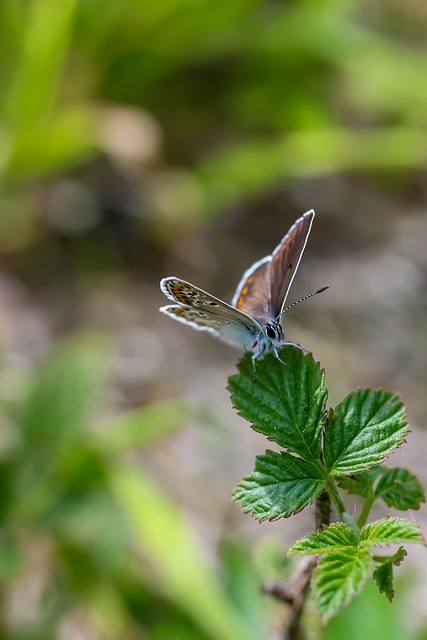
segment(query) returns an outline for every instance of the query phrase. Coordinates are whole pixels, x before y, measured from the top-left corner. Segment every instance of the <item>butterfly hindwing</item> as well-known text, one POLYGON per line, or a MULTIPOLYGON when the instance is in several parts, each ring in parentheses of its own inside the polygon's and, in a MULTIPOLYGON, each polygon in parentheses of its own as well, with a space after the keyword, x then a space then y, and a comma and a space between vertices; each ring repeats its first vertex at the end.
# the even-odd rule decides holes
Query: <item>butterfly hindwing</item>
POLYGON ((268 256, 258 261, 245 272, 237 288, 232 300, 232 306, 233 306, 259 321, 271 318, 270 309, 270 291, 271 287, 270 282, 270 270, 271 256, 268 256))
POLYGON ((208 331, 217 337, 230 344, 241 348, 256 335, 258 331, 258 327, 250 328, 242 323, 233 319, 229 319, 209 311, 203 310, 181 305, 169 305, 160 308, 160 311, 173 318, 198 330, 208 331))

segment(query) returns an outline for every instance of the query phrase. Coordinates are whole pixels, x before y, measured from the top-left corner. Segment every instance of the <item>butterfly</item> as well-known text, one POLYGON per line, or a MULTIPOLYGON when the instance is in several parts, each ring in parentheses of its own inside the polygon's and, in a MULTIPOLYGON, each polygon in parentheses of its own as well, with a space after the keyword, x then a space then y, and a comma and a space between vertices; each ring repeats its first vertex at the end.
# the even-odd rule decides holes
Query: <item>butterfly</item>
POLYGON ((174 304, 161 307, 160 311, 173 318, 198 330, 207 331, 222 340, 252 353, 253 363, 272 351, 280 361, 279 350, 287 345, 301 346, 285 340, 281 319, 286 310, 302 301, 327 289, 326 286, 286 307, 286 300, 307 242, 315 214, 314 210, 310 210, 297 220, 271 254, 254 263, 244 274, 237 288, 230 305, 188 282, 176 277, 164 277, 160 283, 161 290, 174 304))

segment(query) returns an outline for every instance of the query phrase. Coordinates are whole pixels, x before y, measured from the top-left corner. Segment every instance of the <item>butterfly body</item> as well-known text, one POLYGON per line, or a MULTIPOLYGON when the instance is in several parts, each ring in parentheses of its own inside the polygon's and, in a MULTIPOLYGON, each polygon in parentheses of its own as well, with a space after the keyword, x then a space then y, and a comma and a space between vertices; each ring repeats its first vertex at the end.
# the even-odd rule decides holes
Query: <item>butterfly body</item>
POLYGON ((276 248, 272 254, 258 261, 245 272, 236 290, 231 306, 190 283, 175 277, 163 278, 160 284, 162 291, 174 304, 165 306, 160 309, 165 314, 198 330, 207 331, 224 341, 250 352, 254 361, 272 351, 279 359, 279 350, 291 342, 286 342, 281 322, 281 316, 285 310, 286 299, 306 244, 315 212, 311 210, 298 219, 276 248))

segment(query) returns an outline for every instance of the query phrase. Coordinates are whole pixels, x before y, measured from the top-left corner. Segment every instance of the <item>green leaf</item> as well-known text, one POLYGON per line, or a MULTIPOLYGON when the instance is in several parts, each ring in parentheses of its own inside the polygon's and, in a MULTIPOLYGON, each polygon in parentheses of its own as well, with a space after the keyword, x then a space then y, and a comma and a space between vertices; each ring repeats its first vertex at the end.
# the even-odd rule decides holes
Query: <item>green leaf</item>
POLYGON ((78 436, 79 429, 87 420, 92 405, 103 378, 102 372, 103 354, 99 343, 90 339, 81 339, 69 343, 57 351, 40 369, 24 406, 20 419, 20 428, 22 437, 28 444, 36 447, 38 453, 46 453, 66 449, 71 438, 78 436))
POLYGON ((394 596, 393 573, 393 566, 399 566, 407 554, 407 553, 401 546, 396 553, 390 558, 385 558, 384 561, 380 561, 380 563, 373 572, 373 576, 378 587, 380 593, 384 593, 390 602, 392 601, 394 596))
POLYGON ((425 545, 425 541, 418 525, 412 521, 398 518, 389 518, 381 519, 362 528, 360 536, 360 544, 372 547, 404 542, 417 542, 425 545))
POLYGON ((358 540, 354 530, 342 523, 334 523, 320 531, 313 533, 300 540, 289 550, 288 555, 305 554, 322 554, 327 552, 336 551, 345 547, 358 547, 358 540))
POLYGON ((30 5, 25 20, 25 27, 22 31, 20 59, 14 74, 7 101, 7 111, 9 119, 16 123, 30 122, 34 124, 44 120, 50 113, 56 97, 61 79, 61 73, 73 33, 73 24, 78 3, 76 0, 66 0, 59 3, 54 0, 44 0, 30 5))
POLYGON ((147 445, 183 427, 191 413, 184 403, 176 401, 165 402, 153 403, 142 408, 126 412, 108 421, 103 430, 101 436, 97 437, 97 446, 104 452, 110 454, 116 454, 135 447, 147 445), (105 438, 105 432, 109 434, 105 438))
POLYGON ((314 575, 314 593, 322 618, 327 620, 348 604, 354 596, 360 593, 370 572, 371 555, 368 549, 362 548, 346 548, 326 554, 320 559, 314 575))
POLYGON ((315 500, 323 490, 325 486, 320 469, 313 464, 284 452, 278 453, 269 450, 263 455, 257 456, 254 473, 240 482, 233 495, 235 500, 241 502, 245 513, 250 512, 260 521, 268 520, 275 520, 282 517, 288 517, 300 511, 315 500))
POLYGON ((290 346, 280 352, 285 365, 271 354, 257 363, 255 378, 252 359, 248 353, 239 364, 240 373, 229 378, 229 387, 234 405, 241 415, 253 424, 253 428, 285 449, 297 454, 307 461, 318 461, 321 448, 321 433, 327 393, 325 386, 324 372, 314 360, 311 354, 304 356, 303 352, 296 347, 290 346))
POLYGON ((340 477, 338 480, 339 486, 352 494, 358 495, 364 498, 367 498, 372 495, 374 491, 373 486, 377 478, 383 473, 384 467, 378 466, 372 469, 356 474, 340 477))
POLYGON ((339 485, 351 493, 366 498, 373 496, 375 498, 380 498, 389 506, 403 511, 410 509, 416 510, 420 508, 420 503, 425 501, 425 496, 424 489, 415 475, 406 469, 399 467, 391 469, 381 466, 366 471, 355 475, 339 477, 339 485))
POLYGON ((375 489, 375 495, 383 500, 389 506, 403 511, 410 509, 419 510, 421 502, 425 502, 425 496, 424 489, 415 475, 406 469, 397 467, 398 468, 390 469, 383 468, 383 472, 375 489))
POLYGON ((379 464, 398 446, 402 443, 408 432, 405 406, 398 396, 392 392, 380 390, 362 389, 350 394, 336 407, 335 412, 331 411, 329 425, 325 432, 325 442, 324 451, 326 466, 332 475, 338 475, 357 472, 379 464))

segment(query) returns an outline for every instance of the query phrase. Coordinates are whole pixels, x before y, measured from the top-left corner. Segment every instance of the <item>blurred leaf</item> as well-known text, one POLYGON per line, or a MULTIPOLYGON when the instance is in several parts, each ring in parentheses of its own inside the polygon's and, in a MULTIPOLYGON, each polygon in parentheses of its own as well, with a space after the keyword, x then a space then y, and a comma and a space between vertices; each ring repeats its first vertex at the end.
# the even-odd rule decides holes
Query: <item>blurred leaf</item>
POLYGON ((54 0, 37 0, 37 2, 28 3, 22 13, 22 25, 24 29, 21 33, 21 41, 22 51, 17 64, 13 82, 6 103, 7 119, 15 124, 43 122, 50 115, 56 96, 61 77, 61 73, 71 36, 73 16, 77 5, 77 0, 63 0, 59 3, 54 0))
POLYGON ((379 476, 384 472, 384 467, 378 466, 356 474, 352 474, 348 476, 339 477, 339 486, 351 493, 367 499, 374 491, 374 483, 379 476))
POLYGON ((224 148, 208 157, 200 166, 197 172, 200 180, 204 184, 209 210, 214 212, 249 195, 257 195, 284 181, 299 177, 330 175, 350 169, 354 170, 415 168, 423 164, 426 158, 427 134, 423 128, 397 126, 391 129, 378 127, 374 130, 352 130, 332 127, 288 132, 284 135, 276 135, 273 141, 267 138, 249 140, 228 148, 224 148))
POLYGON ((251 512, 260 522, 268 519, 273 520, 283 517, 288 517, 300 511, 305 507, 315 501, 325 487, 324 479, 321 471, 318 466, 284 452, 278 453, 268 450, 264 455, 257 456, 254 473, 240 482, 233 495, 236 500, 241 502, 245 513, 251 512))
POLYGON ((72 342, 59 350, 49 361, 42 365, 34 381, 33 387, 24 405, 19 418, 20 431, 26 447, 34 447, 33 454, 37 455, 42 452, 46 456, 63 454, 69 444, 77 435, 81 426, 88 420, 90 409, 93 405, 102 380, 102 351, 98 342, 87 339, 72 342))
POLYGON ((400 467, 392 468, 387 468, 383 466, 379 466, 361 473, 345 477, 339 478, 339 485, 349 492, 372 500, 380 498, 389 506, 403 511, 410 509, 416 510, 420 508, 420 503, 425 501, 425 494, 424 489, 415 475, 408 470, 400 467))
MULTIPOLYGON (((236 606, 253 631, 254 637, 263 638, 268 637, 268 632, 271 625, 271 618, 275 613, 276 603, 272 601, 269 603, 262 591, 263 578, 254 563, 254 550, 243 544, 240 535, 233 539, 223 540, 219 552, 222 570, 221 575, 223 576, 230 599, 236 606)), ((274 550, 277 555, 275 559, 280 558, 282 570, 284 561, 283 548, 277 543, 274 550)), ((263 564, 262 569, 265 575, 271 578, 268 567, 263 564)), ((278 570, 277 563, 274 568, 278 570)))
POLYGON ((389 506, 401 510, 406 510, 410 509, 419 510, 421 502, 425 502, 425 493, 423 487, 415 475, 408 470, 403 468, 398 467, 393 469, 389 469, 383 468, 380 478, 375 488, 375 495, 383 500, 389 506))
POLYGON ((323 427, 323 417, 327 394, 325 386, 324 372, 314 360, 311 354, 305 356, 298 347, 288 346, 280 352, 285 365, 271 354, 257 362, 255 378, 251 357, 248 353, 238 365, 240 373, 229 378, 229 388, 234 406, 244 418, 253 424, 253 428, 281 446, 309 461, 317 462, 321 447, 320 433, 323 427))
POLYGON ((8 176, 15 178, 28 178, 62 170, 73 168, 76 163, 82 164, 95 154, 97 141, 96 132, 96 112, 86 106, 83 108, 62 110, 58 111, 50 118, 49 123, 33 124, 22 126, 13 133, 13 144, 9 153, 7 168, 8 176))
POLYGON ((406 418, 406 410, 405 406, 398 396, 392 392, 386 391, 376 391, 372 389, 361 389, 349 394, 330 414, 330 423, 325 432, 325 439, 324 452, 326 465, 331 475, 338 475, 346 473, 354 473, 379 464, 398 446, 402 443, 409 430, 406 418))
POLYGON ((244 620, 232 606, 214 573, 209 569, 198 539, 185 517, 152 483, 149 478, 139 471, 117 467, 111 471, 111 488, 133 532, 133 536, 143 553, 147 554, 158 578, 158 588, 169 595, 209 637, 215 640, 253 640, 254 637, 244 620))
POLYGON ((402 588, 392 607, 378 591, 373 581, 369 581, 358 597, 353 600, 347 608, 342 611, 335 617, 330 620, 327 626, 319 636, 323 640, 376 640, 380 639, 395 640, 410 639, 415 640, 412 633, 412 621, 405 615, 407 608, 408 588, 405 592, 402 588))
POLYGON ((175 401, 153 403, 140 409, 126 412, 108 421, 105 427, 107 431, 107 437, 102 433, 97 440, 97 446, 104 452, 110 454, 116 454, 129 449, 149 444, 183 427, 190 417, 190 410, 183 402, 175 401))

